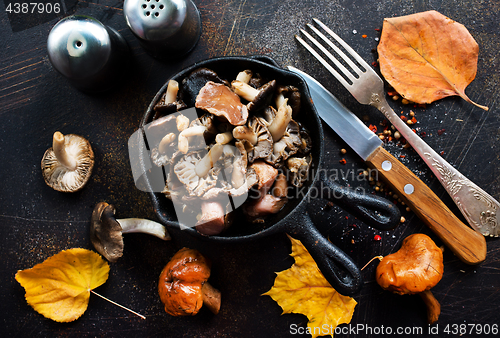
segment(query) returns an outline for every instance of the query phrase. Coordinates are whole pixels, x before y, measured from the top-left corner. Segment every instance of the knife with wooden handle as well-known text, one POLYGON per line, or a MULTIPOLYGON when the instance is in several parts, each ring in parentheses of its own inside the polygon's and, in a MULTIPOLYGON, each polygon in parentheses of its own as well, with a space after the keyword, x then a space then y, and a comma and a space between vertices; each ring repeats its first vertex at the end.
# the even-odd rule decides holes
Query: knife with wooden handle
POLYGON ((410 170, 382 147, 383 143, 372 131, 317 81, 309 75, 293 67, 287 68, 303 77, 309 88, 311 96, 320 117, 359 155, 363 158, 370 167, 375 168, 382 177, 398 195, 417 215, 446 245, 459 259, 468 264, 478 264, 486 259, 486 242, 484 236, 470 228, 458 219, 455 215, 439 198, 435 193, 410 170))

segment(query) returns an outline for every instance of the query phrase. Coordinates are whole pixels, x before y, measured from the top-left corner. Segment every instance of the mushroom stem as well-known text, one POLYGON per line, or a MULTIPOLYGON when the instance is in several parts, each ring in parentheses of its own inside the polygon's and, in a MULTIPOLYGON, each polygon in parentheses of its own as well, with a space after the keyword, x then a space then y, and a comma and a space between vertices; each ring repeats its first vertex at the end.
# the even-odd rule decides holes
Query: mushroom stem
POLYGON ((179 132, 181 132, 188 128, 189 126, 190 121, 189 118, 183 115, 178 115, 176 118, 176 126, 179 132))
POLYGON ((179 84, 178 82, 174 80, 170 80, 168 85, 165 97, 165 103, 167 104, 176 102, 177 98, 177 94, 179 89, 179 84))
POLYGON ((61 132, 57 131, 53 134, 53 150, 55 155, 57 159, 63 166, 72 171, 76 169, 77 165, 76 159, 69 155, 66 150, 65 139, 64 135, 61 132))
POLYGON ((214 165, 214 163, 218 161, 221 156, 223 152, 223 145, 221 144, 214 144, 216 145, 212 146, 208 153, 196 164, 195 170, 196 174, 200 177, 204 177, 214 165))
POLYGON ((253 145, 257 144, 258 140, 258 136, 254 131, 249 128, 245 126, 239 126, 234 128, 232 134, 234 138, 239 139, 245 139, 251 143, 253 145))
POLYGON ((441 308, 439 303, 430 290, 429 290, 419 293, 420 296, 423 300, 426 306, 427 310, 427 314, 428 322, 429 324, 433 324, 438 321, 438 320, 440 313, 441 308))
POLYGON ((254 88, 248 84, 244 82, 236 80, 231 83, 231 84, 233 91, 238 95, 248 101, 252 102, 259 93, 259 90, 254 88))
POLYGON ((275 101, 276 105, 276 107, 281 107, 285 101, 286 100, 285 96, 281 93, 279 93, 276 97, 275 101))
POLYGON ((268 128, 270 132, 273 137, 273 141, 278 141, 283 135, 286 129, 286 128, 290 121, 292 116, 292 111, 291 107, 287 103, 288 99, 285 100, 278 110, 275 117, 271 123, 268 128))
POLYGON ((223 145, 229 143, 233 138, 233 136, 231 132, 230 131, 226 132, 217 134, 215 139, 217 144, 219 144, 223 145))
POLYGON ((251 79, 253 75, 252 71, 250 70, 244 70, 237 74, 236 81, 241 81, 239 82, 247 83, 248 84, 251 79))
POLYGON ((175 140, 176 136, 174 133, 170 133, 165 136, 162 139, 159 144, 158 149, 159 153, 164 154, 166 153, 170 144, 175 140))
POLYGON ((171 239, 170 235, 166 232, 165 228, 162 224, 149 220, 145 219, 133 218, 129 218, 125 219, 116 219, 122 228, 122 234, 131 233, 143 233, 153 235, 161 239, 165 240, 169 240, 171 239))
POLYGON ((218 314, 221 304, 221 295, 220 291, 216 289, 207 282, 205 282, 202 287, 201 292, 202 290, 203 302, 205 306, 207 306, 210 311, 215 314, 218 314))
POLYGON ((208 129, 204 126, 194 126, 184 130, 179 134, 178 139, 178 147, 180 151, 184 154, 188 153, 189 147, 188 137, 195 136, 200 136, 204 134, 204 132, 208 129))

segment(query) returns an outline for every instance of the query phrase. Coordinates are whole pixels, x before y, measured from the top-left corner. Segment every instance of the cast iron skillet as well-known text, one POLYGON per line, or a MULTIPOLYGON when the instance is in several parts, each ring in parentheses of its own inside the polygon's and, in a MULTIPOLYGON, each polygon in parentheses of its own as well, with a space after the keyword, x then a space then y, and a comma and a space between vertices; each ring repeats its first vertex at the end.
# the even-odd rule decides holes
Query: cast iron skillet
MULTIPOLYGON (((302 190, 301 197, 290 200, 280 212, 267 218, 265 223, 258 225, 245 222, 243 216, 236 216, 232 227, 222 234, 215 236, 205 236, 200 234, 193 228, 183 229, 194 236, 199 237, 215 242, 236 242, 254 240, 278 232, 286 232, 301 240, 316 262, 324 276, 337 291, 344 295, 352 295, 358 292, 363 284, 359 268, 345 253, 321 235, 312 222, 305 209, 312 195, 330 199, 366 223, 379 229, 386 230, 394 228, 400 220, 399 210, 394 204, 378 196, 364 195, 351 189, 343 187, 328 179, 328 172, 322 168, 323 160, 323 131, 320 119, 312 103, 307 86, 301 77, 281 68, 269 57, 256 56, 254 57, 224 57, 211 59, 197 63, 173 76, 179 83, 194 70, 203 67, 214 70, 222 79, 234 80, 239 72, 248 68, 270 80, 274 79, 280 84, 296 86, 301 91, 302 99, 300 115, 297 119, 308 129, 313 143, 312 150, 313 160, 309 177, 302 190)), ((139 156, 143 169, 145 190, 149 191, 155 211, 161 222, 171 228, 180 228, 172 202, 162 194, 153 192, 152 186, 159 181, 153 182, 152 175, 147 174, 150 161, 148 152, 143 151, 139 156)), ((153 121, 155 113, 153 108, 166 90, 168 80, 152 101, 141 122, 141 128, 153 121)), ((139 143, 144 142, 140 136, 139 143)), ((139 145, 139 149, 146 149, 139 145)))

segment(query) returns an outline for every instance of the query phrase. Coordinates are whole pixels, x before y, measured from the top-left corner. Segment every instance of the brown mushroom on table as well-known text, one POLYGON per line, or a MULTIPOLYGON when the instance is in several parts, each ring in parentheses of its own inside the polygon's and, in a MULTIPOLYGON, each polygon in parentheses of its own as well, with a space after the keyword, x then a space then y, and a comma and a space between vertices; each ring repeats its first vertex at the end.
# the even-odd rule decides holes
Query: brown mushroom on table
POLYGON ((94 154, 90 144, 86 139, 80 136, 73 134, 64 135, 58 131, 53 134, 53 146, 46 151, 41 161, 42 174, 46 184, 57 191, 64 192, 76 192, 83 188, 90 178, 94 164, 94 154))
POLYGON ((221 293, 207 282, 208 278, 209 280, 211 264, 201 253, 196 250, 187 248, 183 248, 177 252, 167 264, 162 271, 159 278, 158 290, 160 298, 164 306, 165 311, 172 316, 183 316, 196 315, 204 304, 210 311, 215 314, 219 312, 221 304, 221 293))
POLYGON ((248 154, 248 161, 251 163, 260 158, 267 158, 271 153, 273 149, 273 141, 271 133, 258 117, 253 116, 248 119, 247 125, 243 126, 238 126, 233 129, 232 136, 236 139, 245 142, 245 147, 248 154))
POLYGON ((164 226, 151 220, 135 218, 119 219, 115 218, 116 209, 111 205, 105 202, 100 202, 95 207, 92 214, 90 228, 90 239, 96 250, 110 262, 116 262, 123 254, 124 244, 122 234, 133 233, 142 233, 152 235, 164 240, 171 239, 164 226))
POLYGON ((432 324, 436 322, 440 314, 440 304, 435 298, 430 290, 433 287, 441 280, 444 270, 442 250, 433 242, 431 238, 424 234, 413 234, 404 239, 401 249, 390 255, 383 257, 376 270, 376 278, 377 282, 383 289, 388 290, 401 295, 408 294, 419 294, 424 301, 427 307, 428 322, 432 324))
POLYGON ((246 106, 242 104, 239 96, 234 93, 231 89, 223 84, 210 81, 208 81, 201 89, 196 98, 195 108, 203 109, 216 116, 223 118, 233 125, 242 125, 246 123, 248 116, 248 111, 246 106))
POLYGON ((268 106, 274 94, 276 86, 276 81, 274 80, 270 81, 259 88, 255 88, 246 83, 241 81, 236 80, 231 83, 231 87, 235 93, 244 99, 248 101, 247 107, 249 112, 253 112, 268 106))

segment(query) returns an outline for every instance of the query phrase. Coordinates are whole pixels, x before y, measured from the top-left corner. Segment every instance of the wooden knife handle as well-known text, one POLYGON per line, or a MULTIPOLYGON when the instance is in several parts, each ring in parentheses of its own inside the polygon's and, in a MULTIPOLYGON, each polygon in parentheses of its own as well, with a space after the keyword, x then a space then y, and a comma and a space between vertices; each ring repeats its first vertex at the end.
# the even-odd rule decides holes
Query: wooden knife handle
POLYGON ((366 161, 369 166, 378 170, 378 174, 383 177, 393 190, 398 192, 398 196, 408 205, 451 250, 454 254, 467 264, 478 264, 485 260, 487 248, 484 236, 470 228, 458 219, 450 209, 439 199, 437 195, 410 170, 383 148, 379 146, 369 157, 366 161))

